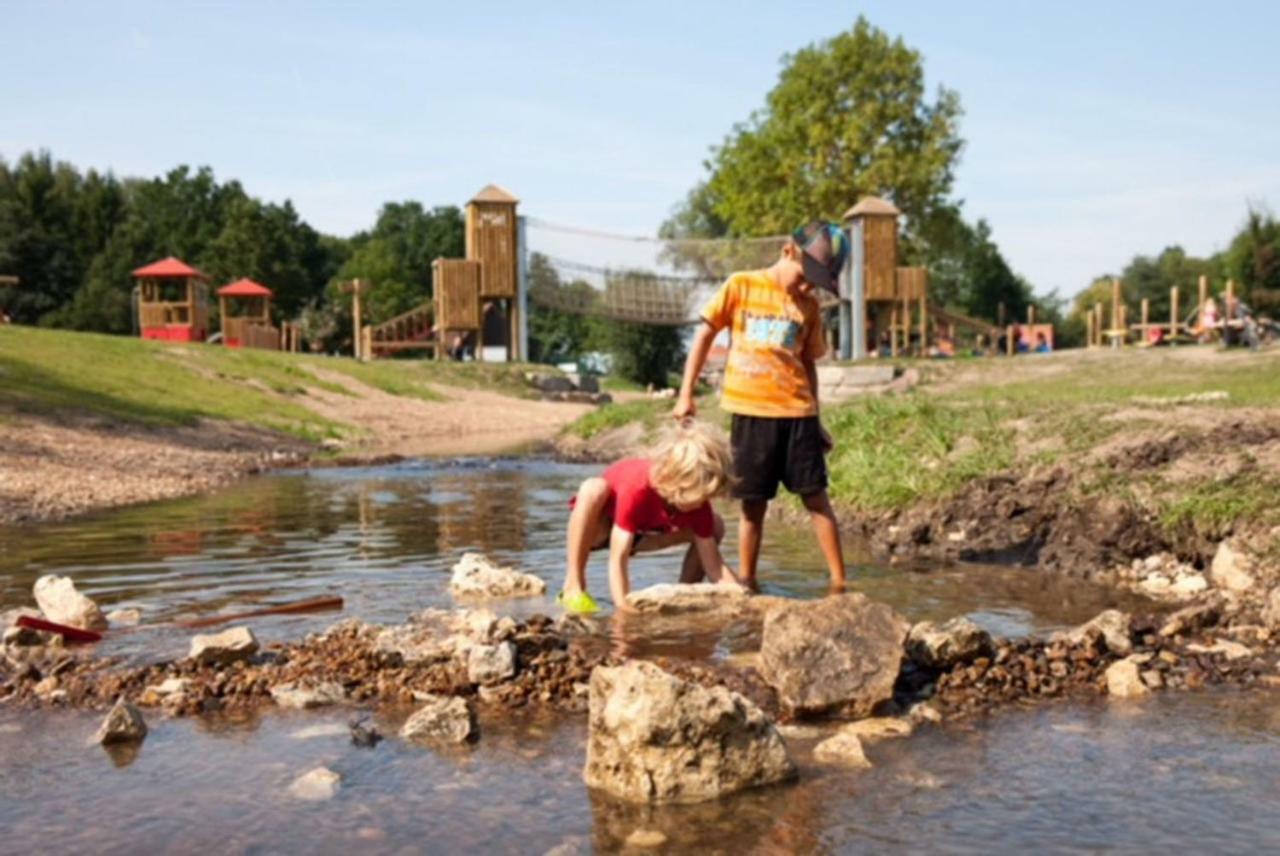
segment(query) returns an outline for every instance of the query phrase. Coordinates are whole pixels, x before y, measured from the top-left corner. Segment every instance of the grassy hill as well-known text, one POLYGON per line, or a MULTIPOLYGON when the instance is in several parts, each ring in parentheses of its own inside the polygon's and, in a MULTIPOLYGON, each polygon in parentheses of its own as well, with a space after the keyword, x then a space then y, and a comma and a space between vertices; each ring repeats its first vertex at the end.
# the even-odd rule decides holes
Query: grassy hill
POLYGON ((349 394, 345 386, 321 378, 320 373, 337 373, 393 395, 435 401, 446 399, 448 385, 487 389, 519 396, 528 395, 521 365, 452 363, 423 360, 387 360, 361 364, 352 359, 227 348, 215 345, 159 343, 124 337, 10 326, 0 327, 0 414, 94 417, 151 425, 186 425, 202 418, 227 420, 275 430, 309 440, 340 436, 346 429, 305 407, 308 389, 321 389, 337 394, 349 394))

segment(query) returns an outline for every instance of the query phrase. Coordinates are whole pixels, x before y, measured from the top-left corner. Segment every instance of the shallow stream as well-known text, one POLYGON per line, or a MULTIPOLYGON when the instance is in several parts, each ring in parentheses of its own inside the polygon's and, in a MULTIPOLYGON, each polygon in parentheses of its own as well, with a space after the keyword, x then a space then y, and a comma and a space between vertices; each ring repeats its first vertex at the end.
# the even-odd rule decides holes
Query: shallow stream
MULTIPOLYGON (((1273 799, 1280 781, 1280 717, 1271 694, 1203 693, 1132 703, 1060 704, 922 731, 909 740, 870 746, 872 771, 844 772, 813 765, 805 742, 792 747, 803 774, 799 783, 692 808, 642 810, 591 795, 580 782, 585 724, 581 718, 485 722, 478 745, 452 754, 386 740, 373 751, 354 748, 344 730, 350 711, 268 712, 249 720, 151 718, 152 733, 137 753, 109 753, 85 743, 101 717, 77 712, 26 713, 0 708, 0 853, 56 848, 87 851, 366 852, 576 852, 616 849, 635 828, 661 829, 672 848, 722 852, 1081 850, 1149 851, 1176 846, 1240 852, 1280 846, 1280 814, 1273 799), (342 791, 327 804, 297 803, 285 793, 294 777, 323 763, 343 775, 342 791)), ((106 608, 140 607, 147 625, 332 593, 346 599, 343 615, 396 623, 423 606, 450 606, 448 571, 462 550, 480 550, 544 576, 554 593, 562 577, 566 499, 590 468, 527 460, 475 460, 275 474, 239 484, 217 494, 0 533, 0 608, 29 603, 33 580, 45 573, 66 573, 106 608)), ((1017 569, 971 566, 902 569, 861 561, 851 586, 917 620, 966 614, 1000 635, 1042 632, 1079 623, 1118 601, 1110 591, 1017 569)), ((808 532, 771 525, 760 575, 767 593, 806 598, 825 592, 825 573, 808 532)), ((182 656, 190 632, 159 628, 111 636, 100 651, 143 659, 182 656)), ((639 652, 721 657, 742 643, 714 632, 643 635, 639 652)), ((255 619, 250 626, 265 640, 295 638, 336 621, 333 614, 255 619)), ((632 572, 636 587, 675 579, 679 553, 636 556, 632 572)), ((494 605, 497 611, 557 614, 549 597, 494 605)), ((607 601, 601 558, 590 570, 592 590, 607 601)))

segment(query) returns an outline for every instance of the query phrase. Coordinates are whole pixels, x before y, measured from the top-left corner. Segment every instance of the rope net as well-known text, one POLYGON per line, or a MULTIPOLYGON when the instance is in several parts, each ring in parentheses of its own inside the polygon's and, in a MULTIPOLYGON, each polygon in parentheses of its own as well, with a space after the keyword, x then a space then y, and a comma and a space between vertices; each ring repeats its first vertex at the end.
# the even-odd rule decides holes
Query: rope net
POLYGON ((669 239, 626 236, 550 223, 527 217, 525 234, 529 265, 529 300, 536 305, 556 311, 652 325, 681 326, 696 322, 700 308, 733 271, 767 268, 776 258, 786 236, 743 239, 669 239))

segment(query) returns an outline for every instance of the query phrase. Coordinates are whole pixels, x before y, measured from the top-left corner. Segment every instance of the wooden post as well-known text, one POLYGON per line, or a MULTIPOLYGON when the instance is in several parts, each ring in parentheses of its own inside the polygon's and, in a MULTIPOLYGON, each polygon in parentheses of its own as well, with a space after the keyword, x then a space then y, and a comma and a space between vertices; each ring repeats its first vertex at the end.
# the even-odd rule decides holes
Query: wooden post
POLYGON ((1144 336, 1149 325, 1149 298, 1144 297, 1141 301, 1141 325, 1144 336))
POLYGON ((222 333, 222 340, 221 344, 225 347, 227 344, 226 338, 227 324, 227 315, 226 298, 219 294, 219 319, 220 329, 222 333))
MULTIPOLYGON (((1234 296, 1235 288, 1234 279, 1228 279, 1226 286, 1226 303, 1228 304, 1232 303, 1234 296)), ((1225 309, 1223 315, 1225 318, 1225 309)))
POLYGON ((361 296, 372 287, 372 283, 364 279, 356 278, 340 284, 341 291, 352 294, 353 346, 354 359, 361 360, 370 358, 362 350, 363 329, 361 307, 361 296))
POLYGON ((372 345, 372 325, 364 325, 361 329, 360 335, 361 345, 360 350, 363 360, 371 360, 374 356, 372 345))
POLYGON ((1207 276, 1201 275, 1198 281, 1199 292, 1198 297, 1198 303, 1199 311, 1202 313, 1208 297, 1208 285, 1207 276))
POLYGON ((1093 311, 1090 310, 1085 313, 1086 327, 1086 346, 1090 348, 1095 347, 1095 317, 1093 311))
POLYGON ((1174 344, 1181 325, 1179 311, 1179 288, 1173 285, 1170 289, 1170 344, 1174 344))
POLYGON ((920 356, 927 356, 927 301, 922 282, 922 289, 919 298, 919 322, 920 356))
POLYGON ((1006 353, 1008 356, 1012 356, 1016 353, 1016 348, 1014 340, 1014 325, 1007 325, 1005 329, 1006 331, 1006 353))
POLYGON ((1111 331, 1113 334, 1113 341, 1115 341, 1114 334, 1123 328, 1123 321, 1121 313, 1121 287, 1119 278, 1113 278, 1112 285, 1112 300, 1111 331))
POLYGON ((897 344, 898 338, 898 310, 896 306, 890 309, 890 321, 889 325, 890 337, 890 347, 891 357, 897 358, 898 350, 897 344))
POLYGON ((1027 323, 1028 327, 1034 326, 1036 313, 1034 304, 1028 304, 1027 309, 1027 323))
POLYGON ((1002 301, 998 303, 997 312, 997 326, 1002 328, 1006 326, 1006 308, 1005 303, 1002 301))

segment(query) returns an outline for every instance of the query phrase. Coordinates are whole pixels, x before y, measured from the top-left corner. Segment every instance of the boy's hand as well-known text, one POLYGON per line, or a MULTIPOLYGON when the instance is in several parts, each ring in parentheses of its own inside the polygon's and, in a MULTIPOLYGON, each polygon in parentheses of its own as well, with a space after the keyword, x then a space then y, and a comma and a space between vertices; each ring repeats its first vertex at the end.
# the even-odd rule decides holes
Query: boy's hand
POLYGON ((692 396, 688 397, 681 395, 678 399, 672 411, 673 419, 680 420, 696 416, 696 406, 692 396))
POLYGON ((830 453, 834 447, 834 442, 832 437, 823 425, 819 425, 820 440, 823 448, 824 453, 830 453))

